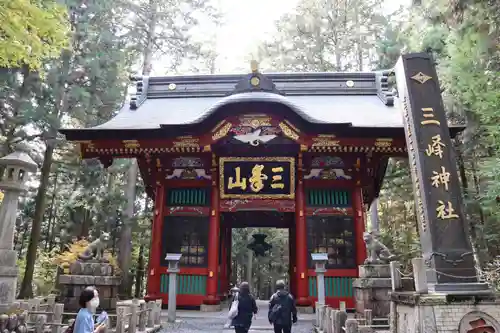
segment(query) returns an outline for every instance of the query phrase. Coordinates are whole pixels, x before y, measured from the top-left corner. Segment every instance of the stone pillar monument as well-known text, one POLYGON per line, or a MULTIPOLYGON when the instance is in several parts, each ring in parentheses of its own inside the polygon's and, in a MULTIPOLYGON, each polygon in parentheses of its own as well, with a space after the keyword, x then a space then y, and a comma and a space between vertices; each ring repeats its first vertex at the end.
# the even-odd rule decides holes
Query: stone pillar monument
POLYGON ((26 182, 28 172, 36 172, 37 165, 26 152, 20 149, 0 159, 0 166, 3 170, 0 180, 0 188, 4 193, 4 197, 0 207, 0 313, 6 312, 10 307, 15 299, 18 270, 16 263, 17 258, 17 254, 13 247, 15 224, 17 213, 19 196, 27 190, 26 182))
POLYGON ((324 275, 326 271, 325 266, 328 260, 328 256, 327 253, 312 253, 311 255, 312 259, 315 264, 315 269, 317 281, 318 301, 318 305, 325 305, 325 284, 324 275))
POLYGON ((179 266, 179 262, 182 256, 182 254, 167 253, 165 258, 168 262, 169 283, 168 294, 168 311, 167 318, 168 322, 175 322, 176 318, 176 297, 177 275, 180 271, 179 266))
POLYGON ((472 247, 469 238, 469 224, 465 217, 456 161, 433 59, 428 53, 403 54, 396 65, 396 77, 405 133, 415 197, 420 240, 422 247, 422 260, 413 260, 416 289, 415 293, 391 292, 391 332, 447 332, 451 333, 494 332, 500 331, 500 302, 486 284, 479 281, 476 272, 472 247))

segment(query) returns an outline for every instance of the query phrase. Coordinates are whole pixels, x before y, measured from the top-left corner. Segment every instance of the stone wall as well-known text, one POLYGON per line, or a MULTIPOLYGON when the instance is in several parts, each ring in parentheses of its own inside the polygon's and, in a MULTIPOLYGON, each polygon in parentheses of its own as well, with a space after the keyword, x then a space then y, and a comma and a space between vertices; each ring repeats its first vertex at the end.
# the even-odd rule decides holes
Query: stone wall
MULTIPOLYGON (((461 300, 456 298, 450 298, 443 295, 434 294, 420 295, 407 295, 395 293, 392 296, 392 300, 395 304, 395 317, 396 331, 393 327, 391 332, 398 333, 466 333, 473 327, 469 324, 474 320, 481 319, 485 320, 485 325, 494 327, 496 332, 500 332, 500 328, 497 321, 500 316, 500 300, 490 299, 479 299, 475 297, 463 297, 461 300)), ((487 330, 483 332, 491 332, 487 330)))
POLYGON ((99 293, 100 299, 100 308, 107 311, 115 309, 118 296, 118 287, 121 283, 121 278, 113 275, 114 273, 113 267, 108 263, 77 262, 71 265, 69 274, 59 274, 57 281, 57 288, 59 292, 58 302, 64 303, 66 311, 76 311, 80 308, 78 303, 80 295, 83 289, 89 286, 96 287, 99 293))

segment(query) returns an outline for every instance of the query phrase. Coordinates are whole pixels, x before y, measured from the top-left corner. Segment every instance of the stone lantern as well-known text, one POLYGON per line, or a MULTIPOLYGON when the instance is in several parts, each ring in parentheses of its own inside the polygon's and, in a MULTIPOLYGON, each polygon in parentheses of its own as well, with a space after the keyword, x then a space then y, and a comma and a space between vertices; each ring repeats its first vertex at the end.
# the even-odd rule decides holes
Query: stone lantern
POLYGON ((168 262, 168 269, 167 271, 169 275, 168 303, 168 312, 167 316, 168 322, 175 322, 176 318, 176 303, 177 281, 177 275, 180 271, 179 267, 179 263, 182 256, 182 254, 178 253, 167 253, 165 258, 168 262))
POLYGON ((0 190, 3 190, 4 195, 0 208, 0 313, 4 312, 9 309, 15 298, 16 286, 18 271, 16 264, 17 254, 13 248, 15 225, 17 215, 19 196, 27 190, 26 182, 28 173, 37 171, 37 165, 26 152, 17 149, 16 151, 4 157, 0 158, 0 190))
POLYGON ((312 260, 315 265, 315 269, 317 280, 317 285, 318 303, 321 305, 325 305, 325 286, 324 275, 326 271, 326 264, 328 261, 328 257, 327 253, 311 253, 312 260))

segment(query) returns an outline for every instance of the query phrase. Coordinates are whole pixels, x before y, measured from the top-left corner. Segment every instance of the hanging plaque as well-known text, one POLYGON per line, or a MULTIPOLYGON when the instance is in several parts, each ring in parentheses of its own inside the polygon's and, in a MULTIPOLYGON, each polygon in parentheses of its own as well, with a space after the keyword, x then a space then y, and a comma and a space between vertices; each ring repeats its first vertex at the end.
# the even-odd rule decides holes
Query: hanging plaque
POLYGON ((220 177, 220 197, 223 199, 238 198, 269 199, 293 199, 295 196, 295 159, 291 157, 221 157, 219 161, 220 177))

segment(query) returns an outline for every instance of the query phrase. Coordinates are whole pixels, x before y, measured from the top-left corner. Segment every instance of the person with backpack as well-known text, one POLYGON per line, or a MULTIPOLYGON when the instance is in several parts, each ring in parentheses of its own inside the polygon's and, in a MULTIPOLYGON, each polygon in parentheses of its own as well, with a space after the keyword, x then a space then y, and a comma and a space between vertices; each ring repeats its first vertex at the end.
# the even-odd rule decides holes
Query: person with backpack
POLYGON ((239 292, 235 295, 230 311, 229 316, 231 320, 231 326, 233 326, 235 330, 235 333, 248 333, 252 323, 253 316, 257 314, 258 310, 255 299, 250 293, 250 288, 248 282, 242 282, 239 287, 239 292))
POLYGON ((285 282, 281 280, 276 282, 276 293, 272 295, 269 304, 269 309, 268 316, 269 322, 273 325, 275 333, 291 333, 292 324, 297 323, 297 311, 294 298, 289 292, 285 290, 285 282))

